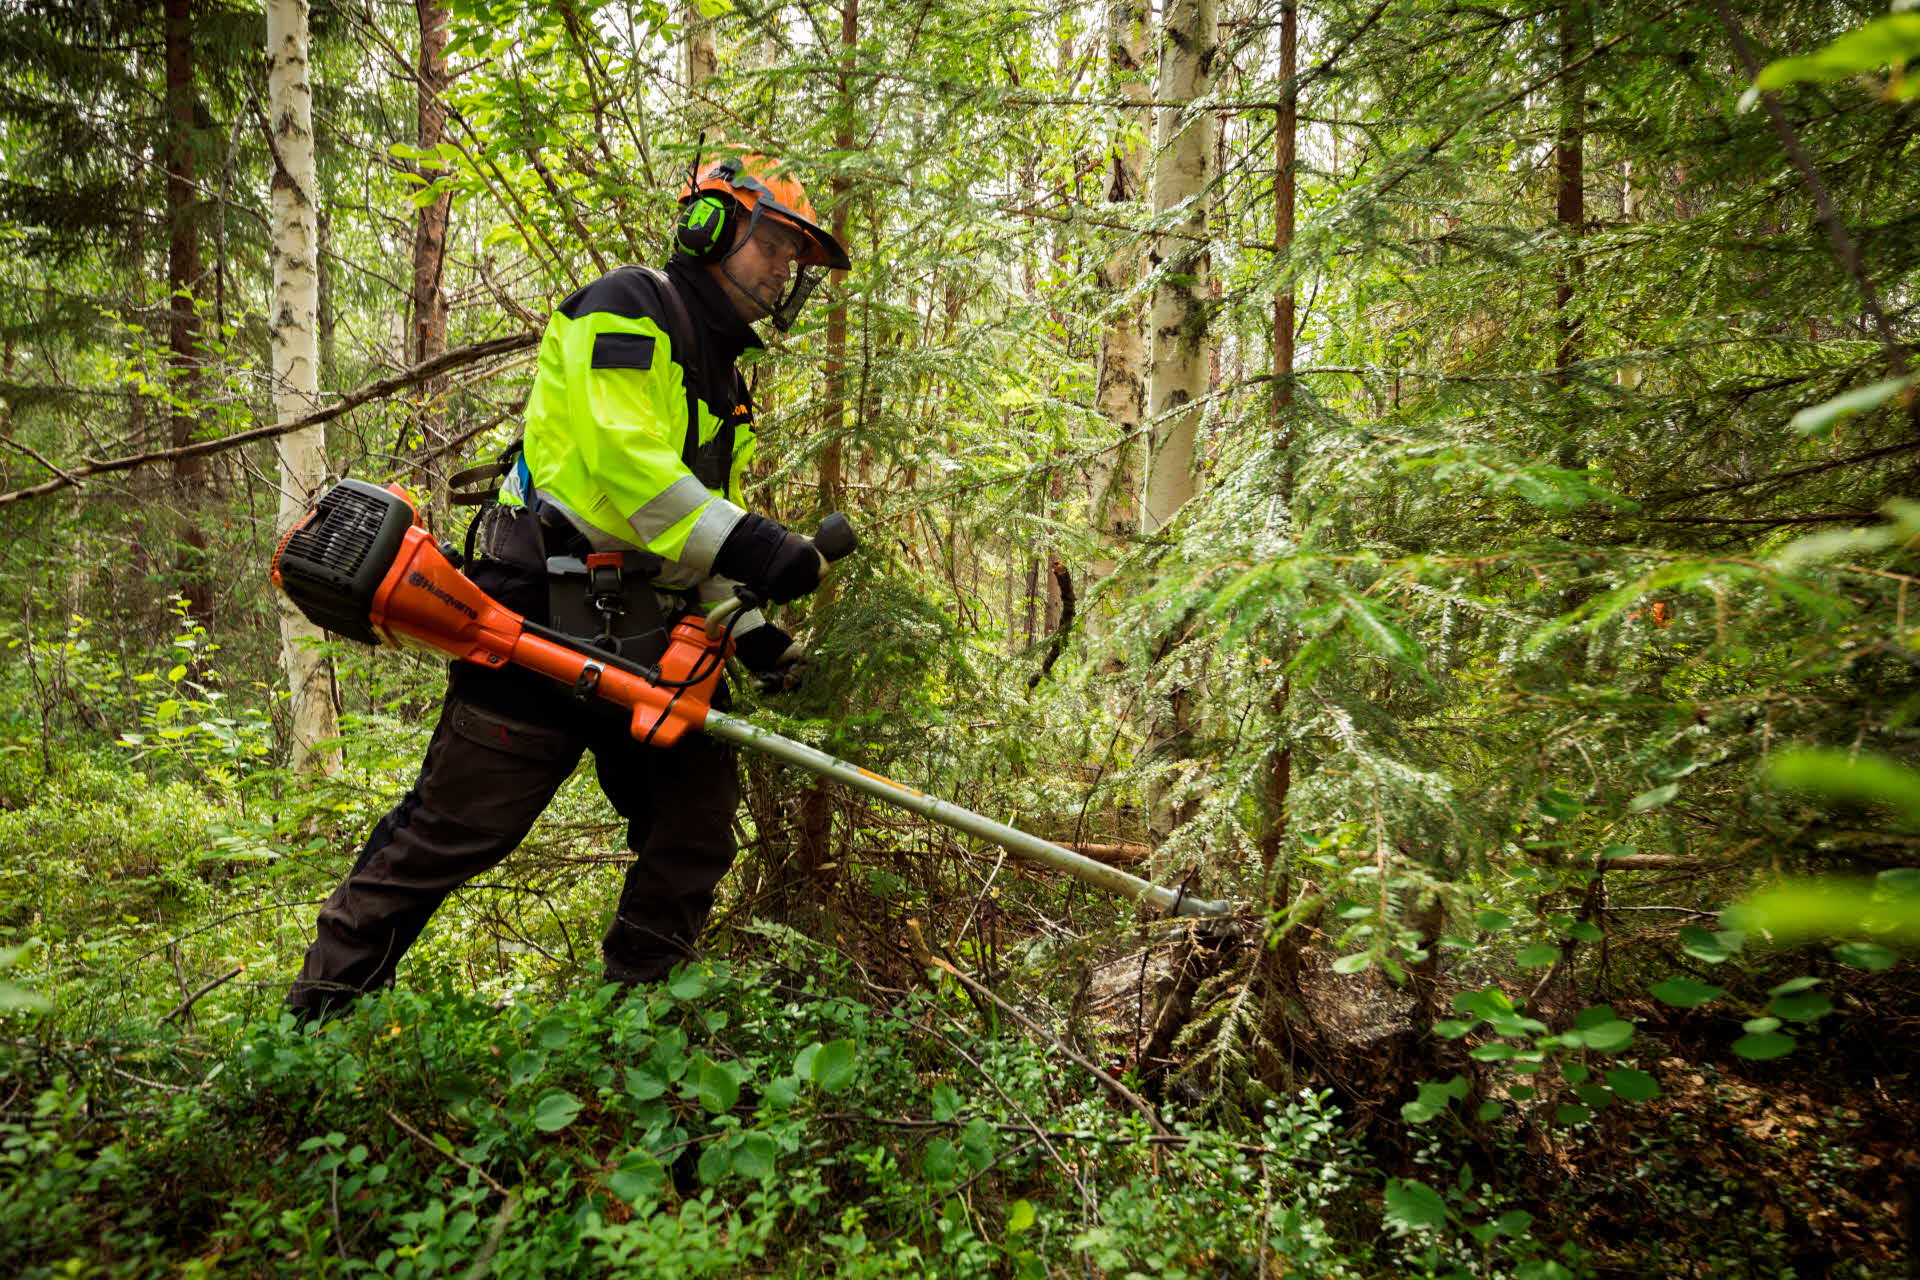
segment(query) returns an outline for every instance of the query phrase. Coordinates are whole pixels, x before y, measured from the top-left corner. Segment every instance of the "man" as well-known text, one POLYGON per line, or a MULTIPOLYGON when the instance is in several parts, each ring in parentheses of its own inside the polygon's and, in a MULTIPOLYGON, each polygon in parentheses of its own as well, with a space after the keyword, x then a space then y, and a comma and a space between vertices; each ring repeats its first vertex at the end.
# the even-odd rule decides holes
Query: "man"
MULTIPOLYGON (((674 255, 664 272, 620 267, 567 298, 550 321, 541 344, 523 444, 492 473, 507 473, 497 502, 476 519, 468 576, 509 608, 645 663, 658 656, 679 614, 732 597, 738 584, 779 603, 815 589, 824 563, 807 539, 739 507, 741 477, 755 450, 750 404, 736 359, 761 345, 749 325, 765 318, 784 332, 825 271, 849 267, 844 248, 816 220, 803 188, 759 156, 719 162, 690 178, 682 194, 674 255)), ((396 965, 447 893, 495 865, 518 845, 586 749, 593 750, 600 787, 627 823, 632 862, 603 950, 607 978, 626 983, 657 981, 692 948, 735 851, 731 828, 740 790, 731 748, 696 733, 668 751, 631 740, 624 717, 526 670, 495 671, 455 661, 438 724, 416 783, 374 829, 349 874, 322 907, 315 939, 286 1001, 300 1017, 317 1017, 392 979, 396 965)), ((752 610, 736 624, 736 656, 772 682, 788 679, 798 651, 787 634, 752 610)))

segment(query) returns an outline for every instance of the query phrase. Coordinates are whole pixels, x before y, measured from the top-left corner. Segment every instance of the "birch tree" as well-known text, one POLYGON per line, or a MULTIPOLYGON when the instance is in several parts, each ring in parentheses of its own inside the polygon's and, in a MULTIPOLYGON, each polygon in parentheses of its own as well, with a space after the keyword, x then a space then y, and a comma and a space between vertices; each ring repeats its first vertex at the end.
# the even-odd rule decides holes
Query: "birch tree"
POLYGON ((1162 272, 1152 297, 1148 408, 1152 422, 1149 469, 1142 504, 1142 531, 1151 534, 1163 528, 1193 493, 1192 469, 1195 437, 1208 377, 1206 206, 1218 122, 1210 111, 1191 107, 1209 92, 1217 44, 1216 0, 1171 0, 1167 7, 1156 97, 1164 104, 1158 108, 1155 142, 1157 156, 1152 189, 1155 215, 1182 214, 1155 242, 1150 261, 1162 272))
MULTIPOLYGON (((1112 309, 1102 334, 1095 403, 1119 442, 1111 452, 1101 455, 1091 478, 1092 521, 1101 551, 1092 572, 1096 583, 1111 574, 1120 549, 1138 527, 1141 445, 1136 436, 1145 420, 1146 352, 1139 308, 1129 297, 1139 280, 1144 257, 1140 241, 1130 236, 1117 242, 1097 270, 1099 288, 1112 309)), ((1107 14, 1108 63, 1115 90, 1135 106, 1121 108, 1109 162, 1108 202, 1123 206, 1137 204, 1145 191, 1146 139, 1150 127, 1149 92, 1145 74, 1149 17, 1144 0, 1111 0, 1107 14)))
MULTIPOLYGON (((307 0, 269 0, 267 11, 268 92, 273 161, 270 196, 273 237, 273 297, 270 326, 277 422, 286 422, 311 412, 318 400, 318 312, 317 194, 309 69, 307 0)), ((282 661, 291 695, 292 759, 295 770, 332 772, 338 759, 319 745, 337 734, 330 666, 311 644, 324 636, 281 593, 274 593, 282 644, 282 661)), ((324 426, 316 426, 277 437, 280 528, 289 527, 305 511, 326 475, 324 426)))
MULTIPOLYGON (((1152 300, 1148 408, 1151 418, 1148 470, 1141 508, 1141 532, 1152 535, 1167 526, 1193 494, 1194 449, 1201 407, 1209 383, 1206 230, 1207 195, 1219 123, 1211 111, 1194 105, 1208 94, 1217 46, 1216 0, 1171 0, 1166 9, 1157 91, 1158 107, 1153 197, 1156 216, 1180 215, 1155 242, 1150 258, 1159 275, 1152 300)), ((1195 701, 1190 679, 1178 673, 1163 679, 1164 700, 1152 714, 1146 750, 1168 763, 1188 759, 1195 701)), ((1192 801, 1174 801, 1169 776, 1162 772, 1149 790, 1149 823, 1156 836, 1164 837, 1191 817, 1192 801)), ((1178 627, 1170 629, 1156 648, 1164 661, 1177 642, 1178 627)))

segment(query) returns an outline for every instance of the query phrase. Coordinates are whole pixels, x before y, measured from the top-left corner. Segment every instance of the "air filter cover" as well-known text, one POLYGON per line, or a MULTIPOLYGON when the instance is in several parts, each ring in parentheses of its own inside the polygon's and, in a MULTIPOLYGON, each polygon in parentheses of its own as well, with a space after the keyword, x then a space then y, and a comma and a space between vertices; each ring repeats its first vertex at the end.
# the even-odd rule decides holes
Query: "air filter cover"
POLYGON ((415 509, 402 495, 363 481, 345 478, 323 495, 308 516, 284 538, 273 562, 273 578, 306 618, 326 630, 374 646, 382 640, 369 621, 373 599, 400 549, 405 531, 414 523, 415 509))

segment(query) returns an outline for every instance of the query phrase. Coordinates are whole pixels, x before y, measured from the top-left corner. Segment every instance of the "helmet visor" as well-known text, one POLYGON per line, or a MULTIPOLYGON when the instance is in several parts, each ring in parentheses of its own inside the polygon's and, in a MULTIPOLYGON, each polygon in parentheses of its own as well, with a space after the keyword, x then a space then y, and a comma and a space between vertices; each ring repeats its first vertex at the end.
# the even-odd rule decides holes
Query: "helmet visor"
POLYGON ((748 229, 720 265, 736 289, 755 304, 760 315, 748 318, 767 318, 782 332, 788 331, 825 273, 824 266, 802 265, 812 246, 803 229, 756 206, 750 217, 748 229))

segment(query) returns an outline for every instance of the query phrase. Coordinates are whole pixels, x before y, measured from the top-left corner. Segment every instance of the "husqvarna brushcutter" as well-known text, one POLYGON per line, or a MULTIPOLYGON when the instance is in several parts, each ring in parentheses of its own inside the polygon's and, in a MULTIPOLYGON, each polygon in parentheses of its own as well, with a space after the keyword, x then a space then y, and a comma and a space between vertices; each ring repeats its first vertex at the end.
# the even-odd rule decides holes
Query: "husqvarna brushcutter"
MULTIPOLYGON (((731 647, 730 607, 724 605, 708 619, 689 616, 674 626, 665 654, 654 664, 641 664, 531 621, 499 604, 463 575, 427 534, 405 492, 350 479, 341 481, 281 540, 272 563, 272 579, 313 623, 363 643, 443 652, 487 668, 515 664, 547 676, 579 696, 601 698, 630 712, 633 737, 665 748, 697 729, 842 783, 855 790, 1001 846, 1017 857, 1068 873, 1088 884, 1186 917, 1224 916, 1229 904, 1203 900, 1156 885, 1004 824, 911 788, 709 706, 731 647)), ((851 527, 837 514, 824 523, 814 542, 827 559, 835 559, 858 546, 851 527)))

